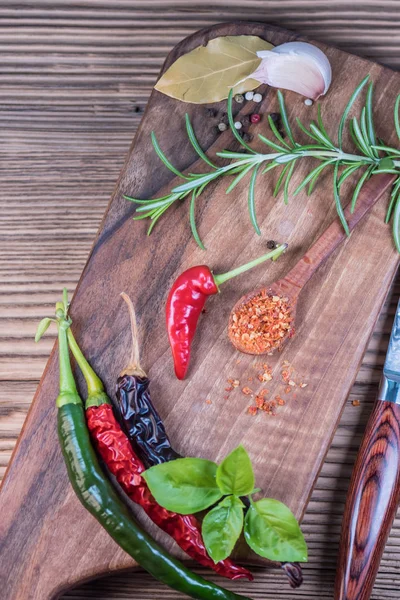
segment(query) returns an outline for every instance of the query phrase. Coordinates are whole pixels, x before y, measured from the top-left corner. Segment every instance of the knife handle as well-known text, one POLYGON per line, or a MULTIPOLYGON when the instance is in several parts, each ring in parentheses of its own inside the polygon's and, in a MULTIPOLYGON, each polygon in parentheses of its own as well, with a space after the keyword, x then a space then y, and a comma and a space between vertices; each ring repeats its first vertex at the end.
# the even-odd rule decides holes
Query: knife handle
POLYGON ((335 585, 335 600, 369 600, 384 549, 397 509, 400 498, 400 405, 388 401, 378 400, 369 419, 353 471, 347 498, 342 526, 338 566, 335 585))

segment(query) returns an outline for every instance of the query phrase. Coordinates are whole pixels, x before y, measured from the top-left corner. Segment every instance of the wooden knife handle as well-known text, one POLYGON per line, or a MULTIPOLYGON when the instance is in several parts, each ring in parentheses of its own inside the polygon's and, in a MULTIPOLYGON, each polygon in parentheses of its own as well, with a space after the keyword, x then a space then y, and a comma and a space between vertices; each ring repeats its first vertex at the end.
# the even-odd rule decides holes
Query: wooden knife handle
POLYGON ((346 502, 342 527, 338 566, 335 587, 335 600, 369 600, 383 551, 394 519, 400 498, 400 406, 392 402, 378 400, 369 419, 353 472, 346 502))

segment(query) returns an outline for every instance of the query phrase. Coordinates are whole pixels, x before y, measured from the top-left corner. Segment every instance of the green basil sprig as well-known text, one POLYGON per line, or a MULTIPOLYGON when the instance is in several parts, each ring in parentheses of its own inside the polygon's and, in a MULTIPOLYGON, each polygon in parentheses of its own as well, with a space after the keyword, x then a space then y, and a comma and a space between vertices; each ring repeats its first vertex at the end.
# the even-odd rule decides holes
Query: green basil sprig
POLYGON ((271 560, 283 562, 307 562, 307 546, 299 525, 294 515, 286 505, 274 499, 264 498, 255 502, 252 497, 260 489, 254 489, 255 479, 250 458, 243 446, 238 446, 218 465, 212 461, 196 458, 183 458, 153 466, 143 474, 152 494, 160 505, 178 514, 192 514, 213 507, 204 518, 202 526, 202 533, 207 552, 216 563, 230 556, 243 529, 245 540, 254 552, 271 560), (246 506, 239 497, 248 496, 250 505, 244 518, 246 506))

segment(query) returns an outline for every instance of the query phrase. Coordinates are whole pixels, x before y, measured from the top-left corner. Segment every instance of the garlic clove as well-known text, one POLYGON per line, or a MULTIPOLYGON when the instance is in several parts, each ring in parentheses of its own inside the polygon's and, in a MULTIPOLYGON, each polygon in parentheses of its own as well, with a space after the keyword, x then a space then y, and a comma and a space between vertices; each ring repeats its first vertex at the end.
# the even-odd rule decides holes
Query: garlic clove
POLYGON ((260 51, 256 53, 262 60, 255 72, 250 77, 273 87, 291 90, 309 98, 316 100, 328 91, 332 76, 331 66, 325 54, 317 47, 305 42, 289 42, 276 47, 272 50, 260 51))

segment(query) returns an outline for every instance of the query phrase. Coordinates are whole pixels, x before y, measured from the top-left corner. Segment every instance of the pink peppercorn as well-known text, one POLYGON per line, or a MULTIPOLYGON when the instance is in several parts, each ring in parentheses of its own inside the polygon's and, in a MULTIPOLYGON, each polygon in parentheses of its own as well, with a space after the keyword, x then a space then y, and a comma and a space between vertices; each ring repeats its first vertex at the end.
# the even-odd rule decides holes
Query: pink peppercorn
POLYGON ((255 113, 250 116, 250 120, 252 124, 256 124, 260 122, 261 118, 261 116, 260 115, 255 113))

